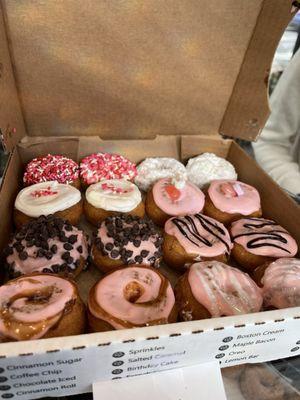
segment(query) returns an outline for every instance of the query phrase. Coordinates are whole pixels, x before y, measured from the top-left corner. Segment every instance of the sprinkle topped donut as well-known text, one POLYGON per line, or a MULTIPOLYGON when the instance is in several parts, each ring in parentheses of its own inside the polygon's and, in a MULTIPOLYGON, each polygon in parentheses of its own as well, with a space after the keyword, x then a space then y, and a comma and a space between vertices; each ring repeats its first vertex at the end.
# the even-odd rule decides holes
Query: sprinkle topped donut
POLYGON ((208 192, 210 198, 215 207, 224 212, 232 214, 233 213, 238 213, 244 215, 248 215, 260 209, 260 197, 258 191, 253 187, 244 183, 238 181, 232 180, 215 180, 211 182, 209 187, 208 192))
POLYGON ((33 184, 51 181, 56 181, 62 184, 70 184, 75 182, 79 177, 79 168, 78 164, 74 161, 64 156, 60 155, 51 155, 49 154, 46 156, 35 158, 27 164, 24 175, 23 180, 24 184, 28 186, 33 184))
POLYGON ((121 155, 108 153, 96 153, 86 157, 81 161, 80 166, 80 177, 84 184, 88 185, 96 183, 103 180, 114 179, 118 179, 133 180, 137 174, 136 168, 135 164, 130 161, 121 155))
POLYGON ((292 237, 289 232, 275 222, 274 221, 261 218, 244 218, 233 223, 231 229, 231 233, 233 241, 245 248, 248 252, 256 255, 276 258, 285 257, 294 257, 298 249, 296 241, 292 237))

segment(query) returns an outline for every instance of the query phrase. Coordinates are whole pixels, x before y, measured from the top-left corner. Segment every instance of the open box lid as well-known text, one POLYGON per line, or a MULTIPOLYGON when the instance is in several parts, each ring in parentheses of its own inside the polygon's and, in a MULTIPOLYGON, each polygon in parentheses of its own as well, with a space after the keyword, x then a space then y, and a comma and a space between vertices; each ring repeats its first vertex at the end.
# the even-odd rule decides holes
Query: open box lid
POLYGON ((210 134, 254 140, 262 128, 268 115, 267 76, 279 39, 294 13, 292 0, 154 0, 90 1, 68 0, 59 2, 36 0, 30 1, 2 0, 2 17, 0 25, 0 126, 6 149, 11 150, 24 135, 37 136, 99 135, 103 138, 151 138, 158 134, 210 134))

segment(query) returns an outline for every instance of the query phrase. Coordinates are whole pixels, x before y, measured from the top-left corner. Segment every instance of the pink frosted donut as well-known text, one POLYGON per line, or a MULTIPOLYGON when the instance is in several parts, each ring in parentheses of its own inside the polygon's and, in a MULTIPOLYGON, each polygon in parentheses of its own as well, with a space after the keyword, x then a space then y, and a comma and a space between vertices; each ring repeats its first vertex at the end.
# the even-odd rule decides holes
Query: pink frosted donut
POLYGON ((204 204, 205 197, 202 191, 193 184, 187 181, 182 183, 182 187, 176 187, 176 185, 172 183, 172 179, 168 178, 160 180, 154 184, 153 189, 153 196, 155 204, 165 213, 170 216, 176 216, 188 214, 194 214, 202 211, 204 204))
POLYGON ((76 181, 79 177, 79 167, 77 163, 71 159, 61 155, 54 155, 48 154, 47 156, 37 157, 27 164, 23 178, 24 184, 28 186, 39 183, 51 181, 56 181, 62 184, 70 184, 76 181))
POLYGON ((176 313, 174 313, 175 297, 169 281, 161 274, 156 270, 149 267, 135 265, 130 267, 122 268, 107 275, 97 283, 90 291, 88 303, 89 312, 94 318, 90 319, 93 330, 100 330, 99 324, 105 322, 115 329, 121 329, 161 324, 165 324, 169 322, 174 322, 176 313), (97 319, 96 324, 92 322, 97 319))
POLYGON ((258 191, 253 187, 244 183, 238 181, 232 180, 216 180, 211 182, 208 190, 208 194, 212 202, 215 207, 223 212, 227 213, 232 214, 236 213, 244 215, 249 215, 259 210, 261 206, 260 203, 260 197, 258 191))
POLYGON ((96 153, 83 158, 80 164, 80 177, 85 185, 90 185, 98 182, 102 180, 114 179, 118 179, 133 180, 137 174, 136 165, 121 155, 108 153, 96 153))
POLYGON ((263 290, 264 303, 267 308, 271 306, 279 309, 291 307, 300 307, 300 259, 292 258, 280 258, 269 265, 266 269, 263 277, 261 281, 263 285, 262 292, 263 290))

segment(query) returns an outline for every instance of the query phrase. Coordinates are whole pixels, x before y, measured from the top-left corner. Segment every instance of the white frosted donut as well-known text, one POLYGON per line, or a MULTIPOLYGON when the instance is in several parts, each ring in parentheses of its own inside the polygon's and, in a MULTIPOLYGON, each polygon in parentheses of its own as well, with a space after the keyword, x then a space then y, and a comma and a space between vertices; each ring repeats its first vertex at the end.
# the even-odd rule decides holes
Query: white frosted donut
POLYGON ((135 179, 135 184, 142 190, 146 192, 157 181, 164 178, 174 178, 177 180, 187 180, 186 167, 180 162, 175 159, 171 158, 163 157, 158 157, 156 158, 147 158, 143 161, 137 166, 137 176, 135 179))
POLYGON ((219 157, 212 153, 204 153, 200 155, 190 159, 186 167, 187 174, 188 180, 196 185, 201 188, 212 181, 220 179, 233 180, 237 180, 237 174, 233 165, 229 162, 223 158, 219 157))

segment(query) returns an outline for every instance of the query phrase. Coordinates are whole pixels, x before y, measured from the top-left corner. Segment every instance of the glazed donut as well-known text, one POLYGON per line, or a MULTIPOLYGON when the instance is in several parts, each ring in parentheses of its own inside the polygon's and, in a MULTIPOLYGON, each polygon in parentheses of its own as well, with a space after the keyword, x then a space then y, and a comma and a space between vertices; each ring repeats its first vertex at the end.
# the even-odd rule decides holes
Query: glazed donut
POLYGON ((279 309, 300 306, 300 259, 294 258, 281 258, 269 264, 265 264, 256 268, 253 273, 253 277, 257 284, 262 287, 262 291, 264 300, 264 305, 266 309, 274 308, 279 309))
POLYGON ((32 274, 12 280, 0 287, 0 342, 27 340, 74 335, 80 334, 84 332, 85 324, 85 312, 83 303, 80 298, 75 283, 57 276, 45 274, 32 274))
POLYGON ((150 267, 133 265, 133 266, 122 268, 108 274, 94 285, 89 294, 88 303, 88 318, 90 331, 94 332, 98 332, 116 329, 122 329, 155 325, 166 324, 176 322, 177 313, 174 294, 170 282, 161 274, 156 270, 150 267))
POLYGON ((155 227, 152 221, 129 215, 119 215, 106 218, 101 224, 92 247, 92 258, 95 265, 103 272, 108 272, 123 265, 134 264, 140 264, 154 266, 158 266, 162 256, 161 246, 162 242, 162 238, 155 227))
POLYGON ((71 184, 80 190, 79 168, 78 164, 73 160, 61 155, 54 155, 48 154, 47 156, 43 156, 35 158, 27 164, 23 178, 24 185, 27 186, 39 183, 52 181, 56 181, 62 184, 71 184))
POLYGON ((203 213, 221 222, 226 225, 245 216, 252 217, 261 217, 262 213, 261 210, 260 197, 258 192, 254 187, 238 181, 230 180, 216 180, 211 182, 207 192, 203 213))
POLYGON ((165 225, 165 229, 163 247, 163 257, 165 262, 172 268, 185 271, 187 264, 202 260, 210 260, 214 259, 219 261, 226 262, 232 247, 232 245, 228 231, 221 223, 213 219, 202 214, 197 214, 193 215, 188 215, 181 217, 174 217, 168 220, 165 225))
POLYGON ((271 261, 277 258, 286 257, 294 257, 298 250, 296 242, 289 233, 289 232, 275 222, 274 221, 261 218, 245 218, 234 222, 231 227, 231 234, 234 245, 232 252, 232 254, 235 259, 241 266, 247 270, 253 270, 258 266, 271 261))
POLYGON ((147 158, 143 161, 137 166, 137 175, 135 179, 135 183, 142 191, 148 192, 154 183, 161 179, 168 178, 174 178, 183 180, 187 180, 187 175, 185 166, 180 162, 175 159, 166 157, 159 157, 155 158, 147 158))
POLYGON ((14 222, 17 229, 18 229, 24 224, 43 215, 48 215, 53 214, 58 217, 68 220, 72 225, 76 225, 79 221, 83 210, 82 200, 80 191, 71 185, 60 184, 56 181, 51 182, 46 182, 35 184, 25 188, 19 192, 16 198, 14 208, 14 222))
POLYGON ((123 179, 132 181, 135 177, 137 173, 136 169, 136 165, 123 156, 117 154, 105 153, 94 153, 82 159, 80 166, 80 173, 81 183, 86 187, 92 184, 97 183, 103 180, 116 179, 123 179))
POLYGON ((192 264, 188 271, 178 280, 175 289, 176 302, 179 310, 180 319, 184 321, 197 320, 215 317, 227 316, 257 312, 261 309, 263 300, 260 289, 248 275, 237 269, 216 261, 209 261, 192 264))
POLYGON ((165 222, 172 216, 177 216, 189 214, 195 214, 203 210, 205 198, 203 192, 193 184, 187 181, 172 181, 169 177, 156 182, 151 190, 147 194, 145 205, 147 214, 154 222, 157 226, 164 226, 165 222))
POLYGON ((73 226, 67 221, 61 219, 51 215, 46 217, 42 216, 35 220, 21 227, 4 251, 7 269, 10 277, 16 277, 20 275, 36 272, 53 273, 65 276, 77 276, 86 265, 88 256, 88 244, 84 233, 80 230, 73 226))
POLYGON ((219 157, 212 153, 204 153, 196 157, 189 159, 186 168, 188 180, 192 182, 200 188, 201 188, 210 183, 211 181, 220 179, 233 180, 237 180, 237 174, 233 165, 229 162, 223 158, 219 157))
POLYGON ((98 183, 89 186, 86 192, 84 206, 85 215, 87 220, 97 227, 101 221, 110 216, 121 214, 128 214, 140 217, 144 217, 145 209, 141 194, 137 186, 130 182, 123 179, 119 180, 111 179, 113 180, 104 180, 98 183))
POLYGON ((245 400, 283 400, 285 397, 285 391, 284 386, 279 376, 273 372, 267 367, 262 364, 257 364, 255 365, 247 365, 240 378, 240 388, 245 400))

